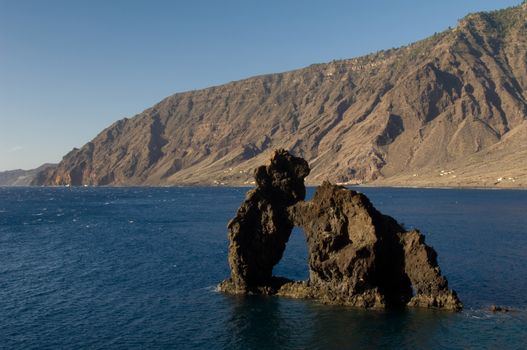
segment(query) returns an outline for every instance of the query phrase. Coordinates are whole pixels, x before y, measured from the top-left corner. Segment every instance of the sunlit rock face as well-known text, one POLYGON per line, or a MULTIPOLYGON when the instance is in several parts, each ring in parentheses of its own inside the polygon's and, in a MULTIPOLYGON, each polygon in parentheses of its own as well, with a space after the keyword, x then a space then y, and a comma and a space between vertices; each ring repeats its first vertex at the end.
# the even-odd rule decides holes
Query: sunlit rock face
POLYGON ((325 303, 340 304, 366 308, 377 308, 413 306, 460 310, 462 305, 455 292, 449 289, 447 280, 441 275, 435 250, 425 244, 423 235, 416 230, 407 231, 392 218, 377 211, 365 195, 325 181, 317 190, 312 201, 304 201, 305 195, 304 179, 309 173, 308 164, 303 159, 295 157, 282 149, 274 153, 269 165, 259 167, 255 173, 257 187, 249 191, 236 216, 229 224, 229 262, 232 276, 219 285, 219 290, 230 293, 278 295, 299 298, 317 299, 325 303), (309 254, 309 281, 293 281, 272 275, 273 268, 281 258, 294 225, 304 228, 309 254))

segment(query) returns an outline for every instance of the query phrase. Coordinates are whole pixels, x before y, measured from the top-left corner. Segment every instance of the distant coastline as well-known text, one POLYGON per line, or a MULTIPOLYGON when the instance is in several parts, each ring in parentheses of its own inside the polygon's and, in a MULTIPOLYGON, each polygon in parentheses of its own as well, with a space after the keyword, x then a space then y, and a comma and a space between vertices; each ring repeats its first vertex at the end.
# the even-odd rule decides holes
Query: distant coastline
MULTIPOLYGON (((58 189, 67 188, 238 188, 245 189, 254 187, 254 185, 240 184, 221 185, 209 184, 202 184, 158 185, 98 185, 76 186, 54 185, 47 186, 39 185, 12 185, 0 184, 0 188, 54 188, 58 189)), ((358 189, 363 188, 376 188, 380 189, 384 188, 389 189, 430 189, 453 190, 527 190, 527 186, 508 187, 500 186, 479 186, 461 185, 457 186, 425 185, 421 186, 415 185, 395 185, 373 184, 346 184, 338 183, 338 185, 350 188, 354 188, 358 189)), ((306 183, 306 188, 314 188, 320 186, 320 184, 312 183, 306 183)))

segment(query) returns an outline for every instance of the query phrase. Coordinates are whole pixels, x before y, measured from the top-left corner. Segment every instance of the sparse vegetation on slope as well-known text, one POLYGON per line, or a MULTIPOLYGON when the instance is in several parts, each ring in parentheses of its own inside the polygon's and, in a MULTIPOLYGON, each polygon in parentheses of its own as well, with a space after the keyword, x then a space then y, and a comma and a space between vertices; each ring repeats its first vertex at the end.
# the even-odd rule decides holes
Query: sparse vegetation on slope
POLYGON ((518 164, 517 145, 526 145, 527 95, 527 4, 499 11, 472 14, 459 21, 458 26, 408 46, 379 52, 363 57, 310 66, 296 71, 260 76, 202 90, 173 95, 135 117, 116 122, 83 147, 68 154, 55 170, 40 174, 38 185, 100 185, 249 184, 252 180, 252 168, 268 158, 270 149, 285 148, 308 160, 313 168, 308 183, 319 183, 326 179, 343 183, 367 183, 436 185, 445 179, 437 172, 455 167, 458 173, 450 185, 503 186, 505 182, 497 182, 497 177, 515 177, 507 186, 527 185, 527 175, 517 174, 516 169, 525 168, 525 159, 518 164), (478 162, 485 164, 486 171, 476 177, 467 175, 478 171, 478 162))

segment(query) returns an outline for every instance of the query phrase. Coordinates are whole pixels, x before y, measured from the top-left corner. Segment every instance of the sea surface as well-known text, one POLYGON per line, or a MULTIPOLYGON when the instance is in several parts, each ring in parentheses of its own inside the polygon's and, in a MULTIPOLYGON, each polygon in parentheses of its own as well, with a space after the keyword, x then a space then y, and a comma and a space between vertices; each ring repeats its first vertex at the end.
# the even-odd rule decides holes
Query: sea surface
MULTIPOLYGON (((457 291, 465 306, 461 313, 432 310, 369 311, 320 304, 316 302, 273 297, 240 297, 225 295, 215 291, 216 284, 228 276, 226 225, 244 198, 245 188, 0 188, 0 349, 527 349, 527 191, 360 188, 383 213, 393 216, 408 228, 419 228, 439 254, 439 263, 451 286, 457 291), (492 303, 515 309, 507 313, 492 313, 486 310, 492 303)), ((297 228, 291 238, 282 261, 275 269, 277 275, 298 279, 307 278, 306 246, 302 231, 297 228)))

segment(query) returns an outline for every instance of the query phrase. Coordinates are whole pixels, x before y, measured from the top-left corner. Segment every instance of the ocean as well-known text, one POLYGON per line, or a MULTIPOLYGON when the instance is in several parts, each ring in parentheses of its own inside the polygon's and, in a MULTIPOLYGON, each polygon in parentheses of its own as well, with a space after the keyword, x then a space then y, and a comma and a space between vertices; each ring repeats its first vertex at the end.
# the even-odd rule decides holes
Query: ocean
MULTIPOLYGON (((314 301, 258 296, 229 296, 214 291, 216 284, 228 277, 226 225, 244 198, 247 188, 0 188, 0 349, 527 349, 527 191, 505 190, 411 189, 360 188, 380 211, 392 216, 409 228, 419 228, 438 253, 440 266, 451 287, 457 291, 466 308, 460 313, 418 309, 378 311, 324 305, 314 301), (506 306, 514 311, 494 314, 487 309, 491 304, 506 306)), ((307 279, 307 248, 300 229, 295 229, 282 260, 275 270, 277 275, 298 279, 307 279)))

